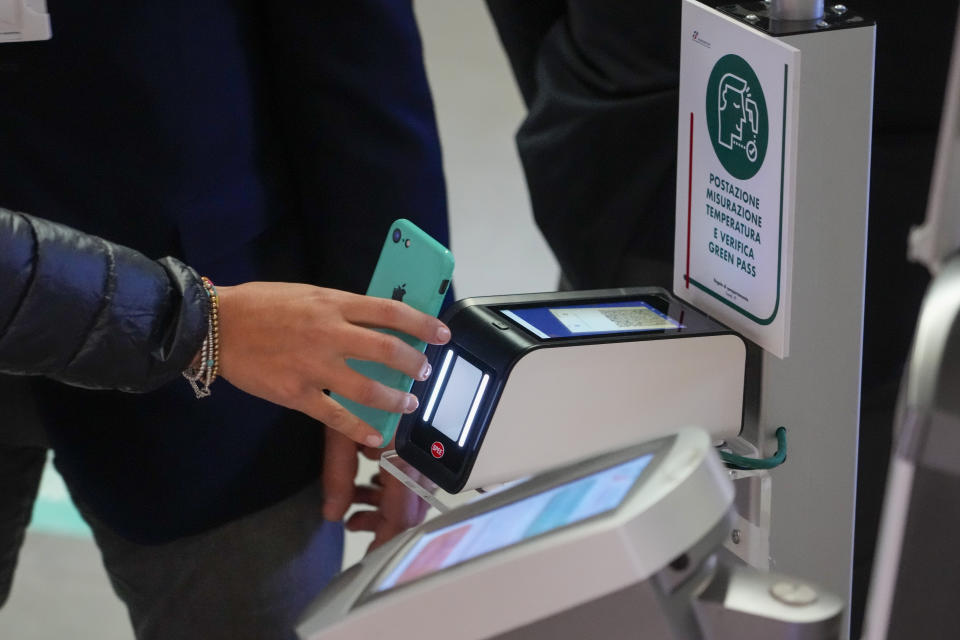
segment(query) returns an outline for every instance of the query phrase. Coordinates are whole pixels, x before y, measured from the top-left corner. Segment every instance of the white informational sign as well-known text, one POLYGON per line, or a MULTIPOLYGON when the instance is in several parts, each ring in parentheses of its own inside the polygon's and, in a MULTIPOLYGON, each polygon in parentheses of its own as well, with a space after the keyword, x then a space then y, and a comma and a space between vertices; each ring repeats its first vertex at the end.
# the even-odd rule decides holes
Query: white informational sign
POLYGON ((26 42, 51 39, 51 33, 50 17, 46 7, 46 0, 0 0, 0 43, 11 42, 26 42))
POLYGON ((792 265, 797 97, 800 51, 695 1, 683 0, 679 110, 678 167, 674 291, 681 298, 710 313, 779 358, 788 355, 792 265))

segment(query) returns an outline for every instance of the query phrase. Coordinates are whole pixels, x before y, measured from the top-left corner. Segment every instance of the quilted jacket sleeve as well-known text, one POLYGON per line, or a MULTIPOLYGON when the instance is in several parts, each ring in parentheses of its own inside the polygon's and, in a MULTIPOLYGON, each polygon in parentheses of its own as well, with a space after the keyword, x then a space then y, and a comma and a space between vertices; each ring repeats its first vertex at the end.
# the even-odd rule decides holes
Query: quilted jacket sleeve
POLYGON ((135 251, 46 220, 0 209, 0 373, 42 375, 79 387, 140 392, 152 390, 176 378, 197 353, 206 333, 208 306, 201 281, 193 269, 170 257, 155 262, 135 251))

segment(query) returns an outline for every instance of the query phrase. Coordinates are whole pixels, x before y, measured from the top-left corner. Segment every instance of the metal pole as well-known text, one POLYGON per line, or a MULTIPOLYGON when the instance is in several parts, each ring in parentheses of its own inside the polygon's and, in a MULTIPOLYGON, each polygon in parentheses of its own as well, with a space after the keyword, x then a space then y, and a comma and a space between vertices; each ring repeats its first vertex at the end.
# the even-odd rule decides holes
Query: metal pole
POLYGON ((800 20, 805 21, 822 19, 824 12, 824 4, 823 0, 770 0, 770 18, 773 20, 800 20))

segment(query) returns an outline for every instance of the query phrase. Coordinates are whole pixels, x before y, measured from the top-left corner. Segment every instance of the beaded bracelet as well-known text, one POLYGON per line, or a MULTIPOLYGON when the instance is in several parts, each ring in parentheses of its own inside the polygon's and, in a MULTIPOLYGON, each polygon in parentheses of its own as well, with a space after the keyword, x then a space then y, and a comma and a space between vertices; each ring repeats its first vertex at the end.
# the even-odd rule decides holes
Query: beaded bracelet
POLYGON ((208 317, 208 330, 201 347, 199 361, 189 367, 183 372, 183 376, 189 381, 198 399, 207 397, 211 394, 210 386, 219 374, 219 304, 217 291, 211 280, 205 276, 201 278, 210 304, 210 311, 208 317))

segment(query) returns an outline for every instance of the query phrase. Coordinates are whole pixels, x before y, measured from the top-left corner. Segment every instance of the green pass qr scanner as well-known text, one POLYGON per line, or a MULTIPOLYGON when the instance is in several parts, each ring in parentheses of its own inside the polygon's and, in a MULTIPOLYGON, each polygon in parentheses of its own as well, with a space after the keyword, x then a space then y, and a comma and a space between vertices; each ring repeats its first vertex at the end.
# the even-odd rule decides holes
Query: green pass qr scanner
POLYGON ((715 441, 738 436, 742 422, 746 344, 739 335, 660 288, 645 287, 469 298, 456 302, 443 317, 453 334, 450 344, 432 351, 432 379, 413 387, 421 401, 419 410, 403 418, 397 433, 396 449, 399 456, 449 493, 496 485, 601 453, 663 436, 689 425, 706 430, 715 441))

